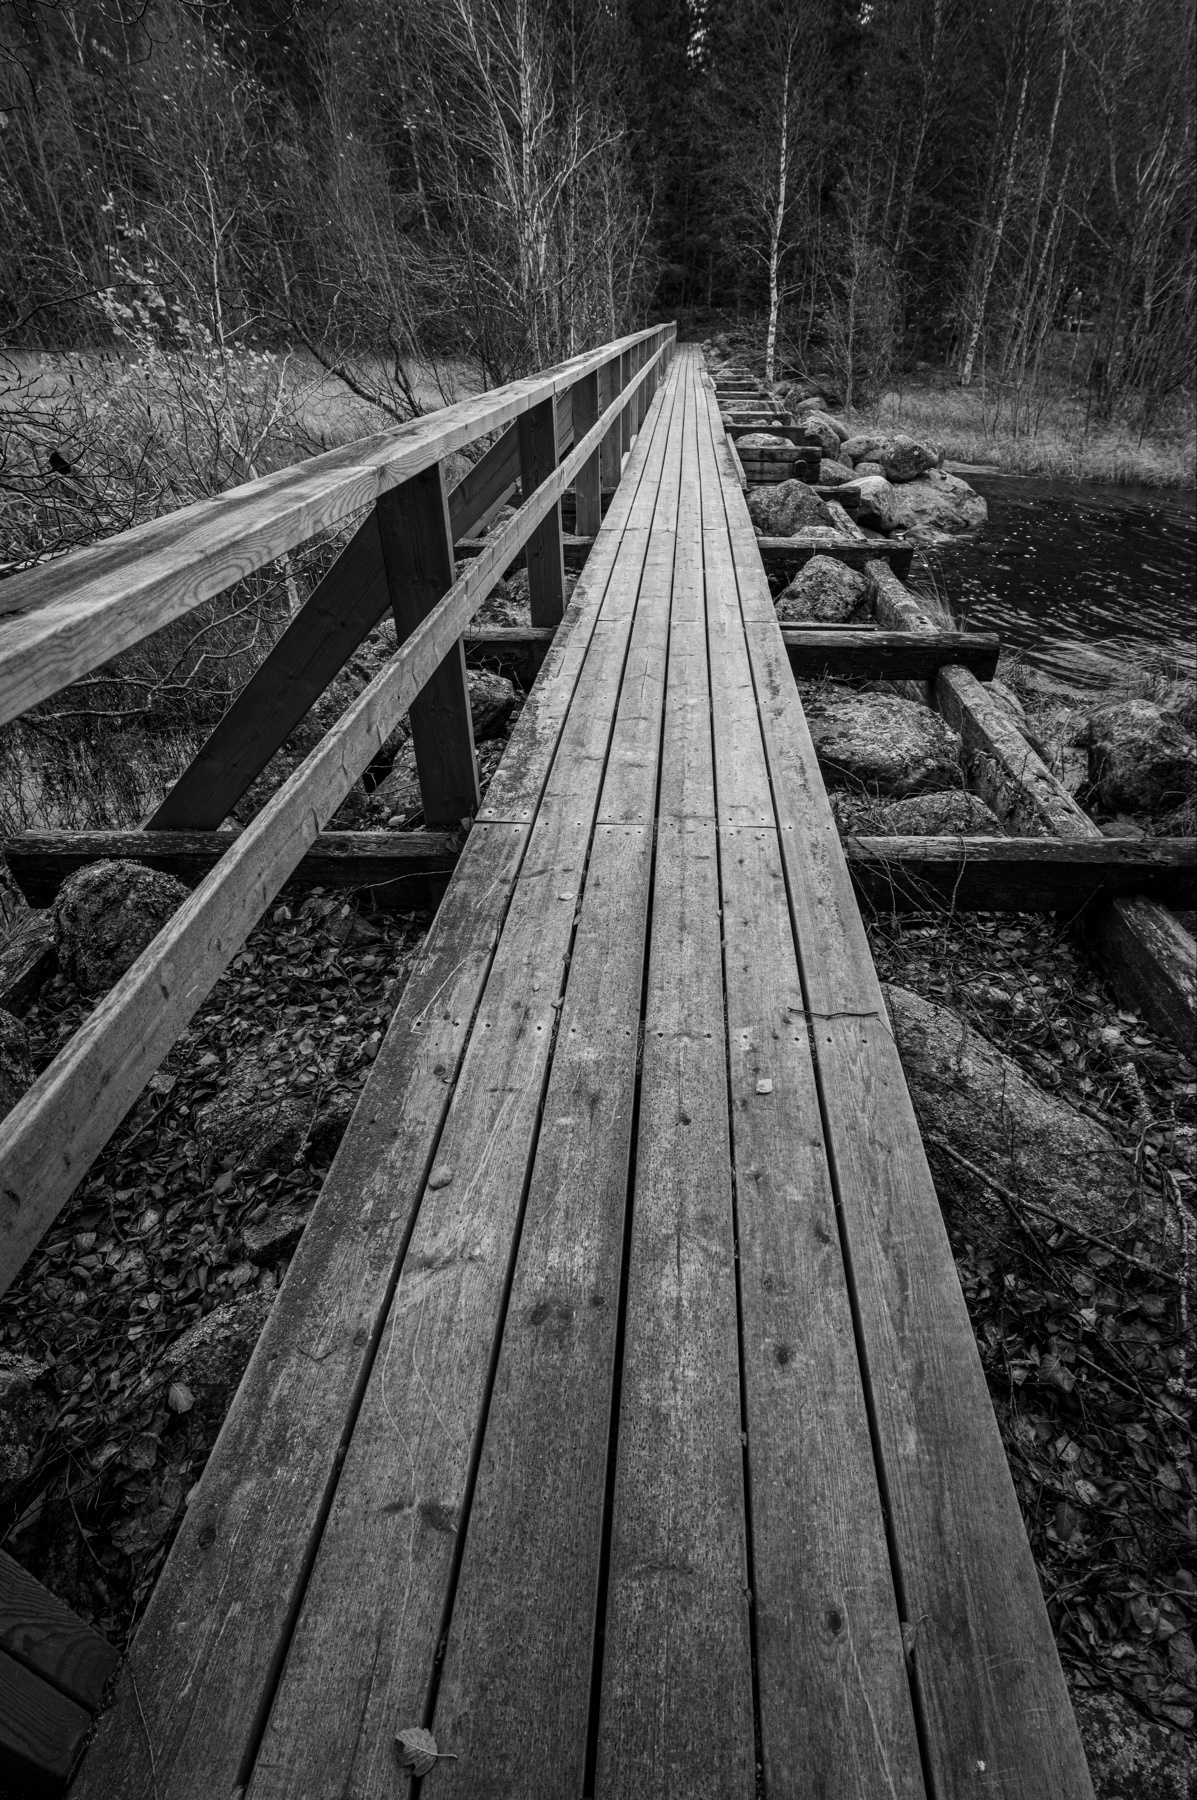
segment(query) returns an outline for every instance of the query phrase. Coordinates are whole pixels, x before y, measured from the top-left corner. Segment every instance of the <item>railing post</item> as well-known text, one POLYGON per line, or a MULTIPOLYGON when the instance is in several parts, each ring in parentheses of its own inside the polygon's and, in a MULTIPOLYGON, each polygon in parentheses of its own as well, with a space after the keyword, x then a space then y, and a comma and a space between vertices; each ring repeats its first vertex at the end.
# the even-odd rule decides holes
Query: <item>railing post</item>
MULTIPOLYGON (((620 471, 622 475, 622 458, 630 450, 632 435, 632 420, 630 410, 625 404, 620 414, 620 471)), ((619 360, 619 381, 621 394, 625 394, 631 378, 632 362, 632 350, 624 351, 619 360)))
MULTIPOLYGON (((560 507, 558 501, 526 542, 526 555, 532 627, 556 627, 564 613, 565 589, 560 507)), ((552 397, 520 415, 517 424, 519 443, 522 499, 526 502, 534 491, 557 467, 556 403, 552 397)))
MULTIPOLYGON (((389 595, 399 641, 403 642, 453 584, 455 576, 452 533, 442 465, 438 463, 381 496, 376 505, 389 595)), ((410 706, 410 721, 425 822, 427 828, 456 828, 476 814, 480 803, 463 640, 459 639, 410 706)))
MULTIPOLYGON (((597 448, 577 472, 575 480, 576 510, 576 531, 581 536, 593 538, 598 533, 601 523, 601 449, 597 448)), ((599 389, 598 372, 594 371, 579 380, 572 389, 574 442, 578 443, 594 425, 599 415, 599 389)))
MULTIPOLYGON (((618 418, 602 439, 600 463, 602 491, 611 492, 618 486, 621 473, 621 430, 618 418)), ((599 372, 600 389, 599 394, 600 413, 605 412, 615 401, 618 391, 620 359, 615 358, 602 366, 599 372)))

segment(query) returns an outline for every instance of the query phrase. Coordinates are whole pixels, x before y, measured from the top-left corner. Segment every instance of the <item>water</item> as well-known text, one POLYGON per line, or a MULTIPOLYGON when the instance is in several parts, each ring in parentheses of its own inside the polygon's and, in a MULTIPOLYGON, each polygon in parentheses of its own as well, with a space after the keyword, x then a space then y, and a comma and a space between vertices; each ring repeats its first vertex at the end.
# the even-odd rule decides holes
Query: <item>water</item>
POLYGON ((1185 490, 1115 487, 1078 482, 970 475, 967 479, 988 501, 989 523, 976 538, 924 553, 956 614, 974 629, 993 629, 1027 664, 1072 687, 1104 687, 1133 663, 1175 657, 1190 674, 1197 671, 1197 500, 1185 490))

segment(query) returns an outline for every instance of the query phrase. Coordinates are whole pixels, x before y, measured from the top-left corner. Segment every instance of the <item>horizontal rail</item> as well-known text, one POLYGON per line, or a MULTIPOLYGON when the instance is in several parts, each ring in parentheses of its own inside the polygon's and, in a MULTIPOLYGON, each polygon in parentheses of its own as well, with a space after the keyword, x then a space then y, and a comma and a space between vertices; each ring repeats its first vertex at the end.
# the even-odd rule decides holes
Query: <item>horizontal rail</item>
POLYGON ((8 1285, 269 904, 464 630, 496 579, 669 352, 669 335, 568 455, 462 573, 389 662, 243 832, 0 1125, 0 1295, 8 1285))
POLYGON ((256 480, 0 583, 0 723, 5 723, 281 555, 374 502, 380 495, 490 432, 503 429, 534 406, 556 396, 633 345, 673 333, 671 327, 655 327, 587 352, 551 369, 256 480))

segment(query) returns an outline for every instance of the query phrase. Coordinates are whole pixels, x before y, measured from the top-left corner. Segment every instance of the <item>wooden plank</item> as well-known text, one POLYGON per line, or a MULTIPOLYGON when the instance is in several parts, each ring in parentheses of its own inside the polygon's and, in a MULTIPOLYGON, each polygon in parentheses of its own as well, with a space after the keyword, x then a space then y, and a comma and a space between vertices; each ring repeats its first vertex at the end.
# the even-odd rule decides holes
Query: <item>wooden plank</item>
POLYGON ((95 1710, 106 1682, 120 1660, 117 1650, 98 1632, 83 1621, 4 1552, 0 1550, 0 1649, 88 1712, 95 1710))
POLYGON ((630 520, 652 516, 646 555, 630 530, 612 577, 636 607, 599 808, 600 821, 592 844, 509 1305, 436 1704, 434 1728, 459 1755, 442 1769, 447 1796, 523 1795, 530 1766, 550 1771, 556 1791, 583 1791, 628 1169, 638 1053, 643 953, 651 869, 670 578, 681 465, 676 438, 655 457, 630 520))
POLYGON ((911 1643, 910 1665, 929 1787, 944 1796, 975 1792, 980 1775, 996 1771, 1005 1793, 1023 1800, 1090 1800, 1091 1784, 951 1253, 835 826, 797 694, 788 683, 785 658, 744 505, 727 482, 724 491, 771 773, 808 1016, 812 1021, 821 1103, 870 1402, 875 1453, 886 1502, 898 1601, 911 1643))
MULTIPOLYGON (((387 580, 398 640, 402 644, 455 584, 453 545, 442 467, 439 463, 381 497, 376 508, 387 580)), ((410 723, 425 822, 429 829, 456 828, 475 817, 480 800, 463 642, 459 637, 410 705, 410 723)))
POLYGON ((1052 912, 1075 916, 1092 903, 1120 895, 1148 894, 1165 905, 1188 907, 1197 903, 1197 840, 1081 840, 1034 838, 859 836, 845 839, 847 862, 857 894, 877 908, 1052 912))
MULTIPOLYGON (((563 531, 561 539, 563 565, 567 571, 578 572, 584 567, 594 541, 592 537, 585 537, 563 531)), ((457 540, 454 547, 456 559, 479 555, 486 550, 488 543, 487 538, 466 538, 457 540)), ((506 574, 527 566, 525 554, 521 551, 516 555, 503 573, 506 574)))
POLYGON ((425 1717, 457 1559, 456 1539, 466 1527, 475 1459, 537 1131, 603 767, 596 750, 609 739, 630 619, 620 630, 596 628, 563 731, 440 1140, 432 1186, 420 1208, 383 1335, 384 1348, 366 1389, 249 1785, 247 1800, 293 1795, 297 1787, 378 1790, 391 1776, 396 1721, 425 1717), (364 1661, 352 1648, 365 1642, 387 1645, 386 1659, 364 1661))
POLYGON ((57 967, 53 919, 43 913, 32 913, 20 921, 0 950, 0 1008, 15 1014, 20 1014, 35 996, 44 981, 57 967))
POLYGON ((725 1797, 755 1793, 755 1759, 718 887, 703 596, 693 358, 679 359, 686 386, 681 494, 675 558, 650 952, 597 1754, 595 1796, 665 1793, 725 1797))
MULTIPOLYGON (((590 577, 580 584, 495 778, 512 762, 517 770, 505 785, 514 822, 477 822, 467 839, 461 863, 392 1021, 368 1085, 289 1270, 289 1274, 150 1602, 131 1654, 137 1689, 127 1680, 83 1766, 79 1800, 106 1800, 118 1778, 132 1800, 206 1800, 247 1780, 257 1737, 330 1501, 343 1445, 377 1348, 393 1288, 528 838, 529 821, 553 761, 561 726, 602 603, 603 585, 590 577), (237 1583, 228 1580, 230 1564, 252 1573, 257 1598, 251 1620, 243 1619, 237 1583), (159 1787, 144 1746, 153 1743, 159 1787), (191 1623, 186 1638, 176 1629, 181 1618, 191 1623)), ((613 508, 595 568, 622 531, 622 508, 613 508)))
MULTIPOLYGON (((1122 1003, 1140 1012, 1155 1028, 1164 1032, 1191 1058, 1197 1037, 1197 945, 1192 934, 1162 905, 1150 899, 1117 899, 1108 906, 1096 906, 1079 921, 1080 938, 1096 954, 1122 1003)), ((1190 893, 1186 906, 1194 904, 1190 893)))
MULTIPOLYGON (((600 451, 600 466, 602 486, 606 489, 616 489, 620 483, 621 470, 620 430, 617 421, 604 437, 600 451)), ((615 401, 619 392, 619 358, 615 357, 602 363, 598 370, 599 386, 599 403, 602 411, 606 412, 615 401)))
MULTIPOLYGON (((534 626, 555 626, 562 616, 565 594, 559 507, 553 506, 534 533, 528 538, 525 548, 532 622, 534 626)), ((521 489, 526 499, 549 477, 557 465, 556 431, 551 402, 521 416, 518 426, 521 469, 521 489)))
POLYGON ((620 412, 620 428, 619 439, 621 463, 622 470, 622 459, 630 451, 633 433, 632 415, 630 407, 626 402, 631 397, 628 393, 633 373, 633 351, 631 345, 622 352, 619 362, 619 391, 625 398, 625 403, 620 412))
MULTIPOLYGON (((357 648, 388 611, 390 602, 376 513, 372 510, 303 606, 283 632, 194 759, 147 822, 148 830, 213 830, 219 826, 357 648)), ((486 519, 514 490, 519 470, 515 427, 508 428, 449 494, 450 519, 455 539, 486 519)))
POLYGON ((896 575, 904 576, 909 572, 914 547, 894 541, 886 542, 863 541, 845 536, 831 539, 805 541, 794 539, 761 537, 756 540, 758 552, 767 571, 788 581, 813 555, 829 555, 852 567, 864 570, 873 562, 888 564, 896 575))
MULTIPOLYGON (((204 878, 235 843, 240 832, 185 833, 111 832, 31 832, 7 841, 5 852, 15 879, 32 906, 50 907, 63 881, 78 869, 98 860, 132 860, 171 874, 192 886, 204 878)), ((396 883, 409 906, 421 878, 439 878, 441 889, 457 863, 461 841, 460 834, 440 832, 333 831, 319 834, 296 867, 284 891, 317 887, 376 888, 380 897, 396 883)), ((52 925, 46 920, 52 943, 52 925)))
POLYGON ((434 611, 419 624, 393 658, 240 836, 228 854, 145 950, 0 1126, 0 1288, 2 1292, 162 1059, 179 1031, 210 990, 264 909, 462 632, 516 543, 542 518, 611 421, 605 417, 506 527, 496 534, 491 548, 468 567, 434 611))
POLYGON ((519 685, 529 689, 553 641, 555 633, 551 628, 484 627, 467 632, 464 639, 468 666, 482 666, 497 667, 503 672, 514 677, 519 685))
POLYGON ((376 511, 372 510, 303 606, 293 618, 183 774, 147 821, 150 831, 216 830, 390 606, 376 511))
POLYGON ((996 671, 1001 642, 997 633, 964 633, 946 630, 927 637, 904 631, 854 627, 840 628, 782 624, 782 636, 793 672, 799 677, 816 678, 824 675, 842 679, 929 679, 947 662, 967 668, 980 680, 990 680, 996 671))
POLYGON ((552 369, 322 455, 4 581, 0 602, 0 724, 7 721, 296 545, 374 502, 377 496, 493 430, 502 429, 530 407, 569 389, 579 377, 646 333, 579 356, 552 369))
MULTIPOLYGON (((592 538, 597 535, 602 522, 600 452, 596 450, 579 471, 576 477, 575 531, 579 535, 592 538)), ((576 384, 573 391, 574 427, 579 438, 589 430, 600 413, 598 371, 592 371, 576 384)))
POLYGON ((756 1664, 765 1791, 851 1800, 876 1793, 922 1797, 919 1754, 855 1341, 772 799, 709 424, 700 414, 704 544, 727 1015, 728 1077, 734 1158, 741 1339, 750 1502, 756 1664))
POLYGON ((19 1797, 61 1794, 92 1719, 87 1711, 0 1649, 0 1783, 5 1794, 19 1797))

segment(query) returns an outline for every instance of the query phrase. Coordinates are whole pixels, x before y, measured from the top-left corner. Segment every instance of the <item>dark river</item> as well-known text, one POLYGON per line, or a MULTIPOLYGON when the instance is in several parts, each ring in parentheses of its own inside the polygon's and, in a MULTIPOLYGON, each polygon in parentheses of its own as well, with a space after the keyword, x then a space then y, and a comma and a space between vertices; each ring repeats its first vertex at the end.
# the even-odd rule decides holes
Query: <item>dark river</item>
POLYGON ((1131 661, 1175 657, 1192 673, 1197 663, 1197 507, 1193 493, 1177 489, 1133 488, 1023 478, 968 475, 969 482, 988 501, 989 523, 975 539, 923 553, 939 587, 960 619, 977 629, 994 629, 1029 664, 1073 686, 1103 686, 1131 661))

